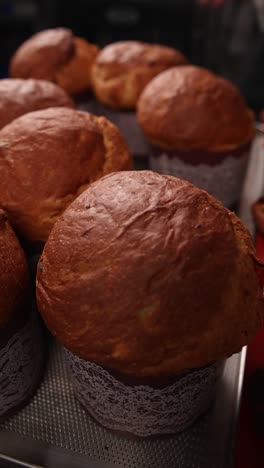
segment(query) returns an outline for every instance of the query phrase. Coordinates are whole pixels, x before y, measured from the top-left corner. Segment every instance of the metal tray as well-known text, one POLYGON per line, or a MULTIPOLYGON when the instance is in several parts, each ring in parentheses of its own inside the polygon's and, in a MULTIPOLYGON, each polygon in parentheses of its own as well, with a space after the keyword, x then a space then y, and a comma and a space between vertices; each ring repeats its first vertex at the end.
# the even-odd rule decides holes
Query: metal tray
POLYGON ((233 356, 226 361, 218 386, 214 404, 208 413, 202 417, 188 430, 177 435, 142 440, 120 436, 108 431, 96 423, 83 409, 74 397, 71 383, 68 378, 61 348, 52 342, 48 364, 43 381, 30 403, 18 413, 0 426, 0 466, 5 468, 14 467, 87 468, 155 468, 226 468, 231 467, 243 378, 246 350, 233 356))

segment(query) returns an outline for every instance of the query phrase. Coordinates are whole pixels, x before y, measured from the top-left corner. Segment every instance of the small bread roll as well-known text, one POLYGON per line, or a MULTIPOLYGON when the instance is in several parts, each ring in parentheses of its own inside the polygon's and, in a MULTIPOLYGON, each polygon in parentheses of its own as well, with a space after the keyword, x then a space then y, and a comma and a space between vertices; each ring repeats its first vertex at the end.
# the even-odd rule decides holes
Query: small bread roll
POLYGON ((47 80, 56 83, 66 90, 69 94, 76 94, 84 91, 90 88, 90 77, 91 67, 98 53, 98 47, 81 38, 74 36, 71 30, 64 28, 56 28, 42 31, 34 35, 19 47, 11 59, 9 72, 11 77, 16 78, 38 78, 47 80))
POLYGON ((0 82, 0 129, 16 118, 26 113, 51 107, 68 107, 73 108, 74 104, 72 100, 65 91, 55 84, 43 80, 29 79, 2 79, 0 82))
POLYGON ((149 81, 155 76, 168 68, 178 65, 187 64, 187 59, 180 52, 172 48, 159 45, 146 43, 137 41, 121 41, 109 45, 102 49, 94 63, 92 70, 92 82, 94 92, 99 101, 111 107, 123 109, 135 108, 139 97, 142 91, 149 81))
POLYGON ((150 142, 157 146, 165 149, 185 152, 198 151, 215 152, 215 153, 232 151, 250 143, 255 133, 253 112, 248 108, 239 90, 230 82, 205 69, 194 66, 183 66, 169 69, 153 79, 145 88, 138 101, 137 114, 139 123, 150 142))

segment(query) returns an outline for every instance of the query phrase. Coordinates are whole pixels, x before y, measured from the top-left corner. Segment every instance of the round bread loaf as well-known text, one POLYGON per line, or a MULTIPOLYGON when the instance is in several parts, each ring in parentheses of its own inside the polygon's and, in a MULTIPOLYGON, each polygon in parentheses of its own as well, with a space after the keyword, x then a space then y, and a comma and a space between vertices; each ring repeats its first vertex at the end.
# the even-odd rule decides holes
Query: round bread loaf
POLYGON ((153 77, 168 68, 187 63, 187 59, 177 50, 164 46, 136 41, 121 41, 109 45, 102 49, 92 67, 92 81, 93 89, 99 101, 114 108, 135 108, 139 96, 146 85, 153 77))
POLYGON ((1 175, 0 194, 0 206, 5 209, 13 226, 22 237, 29 241, 45 241, 54 223, 68 205, 92 182, 110 172, 131 168, 131 159, 125 142, 119 130, 104 117, 96 117, 88 113, 65 108, 51 108, 26 114, 16 119, 0 131, 0 171, 1 175))
POLYGON ((227 357, 237 351, 251 339, 263 321, 264 307, 262 291, 256 271, 257 262, 249 233, 236 216, 206 192, 183 180, 147 171, 127 172, 110 174, 96 182, 71 204, 53 228, 38 265, 37 282, 37 299, 39 309, 50 331, 69 350, 84 359, 130 376, 172 376, 189 369, 199 368, 227 357))
POLYGON ((0 329, 4 327, 12 318, 17 313, 21 312, 28 303, 29 297, 29 278, 27 265, 24 253, 13 231, 8 222, 7 215, 0 209, 0 289, 1 293, 0 304, 0 329))
POLYGON ((147 85, 138 102, 137 114, 139 123, 150 141, 156 145, 166 149, 186 152, 197 150, 202 150, 210 152, 223 152, 236 149, 250 142, 254 135, 254 117, 252 111, 248 109, 245 102, 238 89, 228 81, 205 69, 193 66, 184 66, 169 69, 157 76, 147 85))
POLYGON ((73 108, 74 104, 72 100, 63 89, 52 83, 43 80, 27 79, 29 80, 19 79, 2 79, 0 82, 0 129, 16 118, 28 112, 53 107, 68 107, 73 108))
POLYGON ((12 78, 39 78, 54 82, 62 87, 71 94, 80 93, 90 87, 90 79, 91 67, 95 59, 98 52, 98 47, 81 38, 74 36, 71 30, 64 28, 56 28, 42 31, 34 35, 20 46, 15 53, 11 60, 9 73, 12 78))

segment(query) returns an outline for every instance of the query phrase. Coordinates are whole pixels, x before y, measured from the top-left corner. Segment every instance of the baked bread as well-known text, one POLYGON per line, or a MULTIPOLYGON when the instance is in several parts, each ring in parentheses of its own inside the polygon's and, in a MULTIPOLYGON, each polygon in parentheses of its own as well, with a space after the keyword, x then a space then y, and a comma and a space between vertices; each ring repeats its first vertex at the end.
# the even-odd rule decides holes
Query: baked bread
POLYGON ((164 46, 136 41, 121 41, 109 45, 102 49, 92 67, 92 83, 94 92, 99 101, 114 108, 135 108, 140 94, 148 82, 155 76, 168 68, 187 63, 187 59, 177 50, 164 46))
POLYGON ((254 117, 252 111, 248 109, 245 102, 238 89, 228 81, 205 69, 189 65, 181 67, 174 67, 164 72, 152 80, 146 87, 140 97, 137 110, 138 121, 150 142, 162 148, 184 152, 201 150, 211 152, 225 152, 239 148, 249 143, 254 135, 254 117))
POLYGON ((47 80, 58 84, 71 94, 75 94, 84 91, 90 87, 90 75, 92 63, 95 59, 98 52, 98 47, 81 38, 74 36, 70 29, 62 28, 55 28, 42 31, 34 35, 20 46, 15 53, 11 60, 9 73, 12 78, 38 78, 47 80))
POLYGON ((1 293, 0 304, 0 332, 16 314, 23 312, 23 307, 28 303, 29 297, 29 278, 27 265, 24 253, 12 229, 9 224, 7 217, 4 212, 0 209, 0 289, 1 293))
POLYGON ((2 79, 0 82, 0 129, 16 118, 28 112, 43 109, 50 107, 68 107, 73 108, 74 104, 72 100, 63 89, 52 83, 43 80, 27 79, 29 80, 19 79, 2 79))
POLYGON ((85 112, 64 108, 50 108, 48 109, 29 113, 19 117, 0 131, 0 171, 1 175, 0 194, 0 205, 8 214, 10 221, 21 237, 29 241, 45 241, 54 223, 68 205, 92 182, 110 172, 131 168, 131 159, 125 141, 117 128, 105 118, 97 117, 85 112))
POLYGON ((262 292, 256 271, 257 262, 249 233, 236 216, 206 192, 183 180, 147 171, 127 172, 110 174, 96 182, 70 205, 54 227, 46 244, 38 265, 37 282, 37 299, 39 309, 49 329, 65 347, 82 358, 123 374, 134 376, 173 376, 188 369, 199 368, 227 357, 238 350, 252 338, 263 322, 264 306, 262 292))

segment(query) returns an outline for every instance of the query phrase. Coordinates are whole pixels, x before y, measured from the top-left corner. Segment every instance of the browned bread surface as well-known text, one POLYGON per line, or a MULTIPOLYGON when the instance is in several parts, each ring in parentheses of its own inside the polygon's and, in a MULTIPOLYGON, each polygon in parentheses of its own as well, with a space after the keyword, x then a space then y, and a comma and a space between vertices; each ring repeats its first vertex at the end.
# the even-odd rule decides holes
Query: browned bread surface
POLYGON ((90 87, 90 74, 92 64, 98 52, 98 47, 83 39, 74 36, 71 30, 64 28, 55 28, 42 31, 34 35, 22 44, 17 50, 11 60, 9 72, 10 76, 14 78, 39 78, 54 82, 58 84, 71 94, 79 93, 90 87))
POLYGON ((192 368, 198 368, 227 357, 249 342, 263 322, 264 305, 262 293, 255 267, 254 248, 249 234, 238 218, 210 195, 185 181, 149 171, 127 172, 110 174, 94 184, 72 203, 53 228, 39 263, 37 277, 37 297, 39 309, 49 329, 64 346, 81 357, 113 370, 133 376, 171 376, 192 368))
POLYGON ((27 303, 29 295, 29 279, 27 265, 24 253, 15 235, 8 222, 7 217, 4 212, 0 208, 0 293, 0 328, 3 328, 16 313, 23 310, 23 308, 27 303))
POLYGON ((68 107, 73 108, 74 104, 72 100, 63 89, 56 85, 45 80, 27 79, 2 79, 0 82, 0 129, 16 118, 28 112, 43 109, 50 107, 68 107))
POLYGON ((117 128, 104 117, 96 117, 88 113, 65 108, 51 108, 26 114, 16 119, 0 131, 0 171, 1 175, 0 196, 0 207, 4 208, 8 214, 10 220, 17 231, 24 239, 31 241, 45 241, 54 223, 67 206, 92 182, 111 172, 131 168, 131 159, 125 141, 117 128))
POLYGON ((143 91, 138 102, 137 114, 139 122, 149 140, 156 145, 168 149, 184 151, 203 150, 214 152, 232 151, 250 142, 254 135, 254 117, 252 111, 248 109, 245 102, 238 89, 230 82, 205 69, 193 66, 183 66, 169 69, 152 80, 143 91))
POLYGON ((115 108, 135 108, 139 96, 146 85, 153 77, 170 67, 187 63, 187 59, 178 51, 172 48, 167 47, 155 44, 150 44, 137 41, 121 41, 106 46, 98 55, 92 69, 92 78, 93 88, 98 100, 105 104, 115 108))

